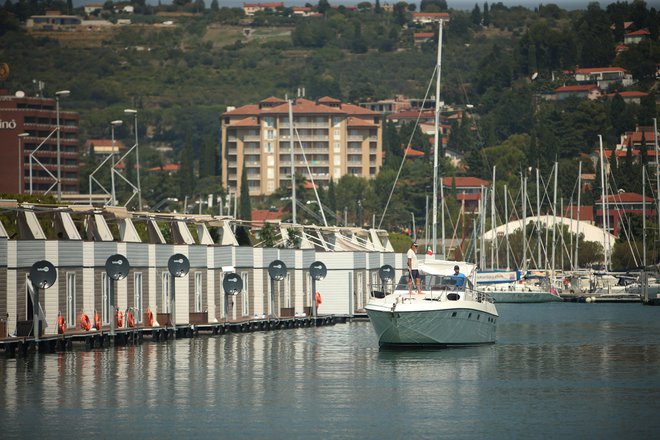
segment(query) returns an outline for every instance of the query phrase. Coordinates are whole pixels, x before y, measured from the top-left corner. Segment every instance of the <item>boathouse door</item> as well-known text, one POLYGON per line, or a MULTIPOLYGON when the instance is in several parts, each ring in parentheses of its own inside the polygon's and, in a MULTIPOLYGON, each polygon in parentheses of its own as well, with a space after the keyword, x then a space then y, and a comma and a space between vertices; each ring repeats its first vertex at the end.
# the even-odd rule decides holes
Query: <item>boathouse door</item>
POLYGON ((76 296, 76 272, 67 272, 66 277, 66 320, 67 326, 75 325, 76 321, 76 304, 75 300, 76 296))
POLYGON ((142 323, 143 311, 143 291, 142 272, 134 272, 134 306, 137 311, 136 316, 137 323, 142 323))

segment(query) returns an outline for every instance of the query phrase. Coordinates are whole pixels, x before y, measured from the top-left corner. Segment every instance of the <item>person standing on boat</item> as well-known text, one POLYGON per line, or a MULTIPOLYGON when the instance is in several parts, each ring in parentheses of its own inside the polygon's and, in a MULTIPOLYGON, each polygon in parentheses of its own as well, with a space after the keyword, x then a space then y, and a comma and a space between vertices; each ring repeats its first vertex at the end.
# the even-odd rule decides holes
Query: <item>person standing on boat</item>
POLYGON ((421 277, 419 273, 418 266, 418 262, 416 253, 417 249, 417 243, 413 242, 410 248, 407 253, 407 261, 409 273, 408 285, 409 289, 409 294, 412 295, 412 291, 413 281, 415 282, 418 294, 422 295, 421 288, 421 277))
POLYGON ((456 282, 457 287, 463 286, 466 277, 462 272, 461 274, 460 269, 458 265, 455 265, 454 269, 454 273, 452 277, 456 282))

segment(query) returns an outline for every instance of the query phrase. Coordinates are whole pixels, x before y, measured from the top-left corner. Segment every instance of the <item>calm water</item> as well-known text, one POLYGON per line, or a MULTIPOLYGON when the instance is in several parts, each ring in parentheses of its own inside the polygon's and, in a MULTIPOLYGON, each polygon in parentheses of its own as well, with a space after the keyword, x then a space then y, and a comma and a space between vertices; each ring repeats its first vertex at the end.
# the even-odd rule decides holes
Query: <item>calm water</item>
POLYGON ((289 438, 477 438, 563 438, 632 439, 657 438, 660 422, 660 308, 630 305, 554 303, 525 305, 499 304, 498 342, 492 346, 443 350, 403 351, 380 351, 368 321, 265 333, 237 334, 156 343, 146 342, 140 346, 35 356, 15 359, 0 359, 0 439, 13 438, 163 438, 270 439, 289 438))

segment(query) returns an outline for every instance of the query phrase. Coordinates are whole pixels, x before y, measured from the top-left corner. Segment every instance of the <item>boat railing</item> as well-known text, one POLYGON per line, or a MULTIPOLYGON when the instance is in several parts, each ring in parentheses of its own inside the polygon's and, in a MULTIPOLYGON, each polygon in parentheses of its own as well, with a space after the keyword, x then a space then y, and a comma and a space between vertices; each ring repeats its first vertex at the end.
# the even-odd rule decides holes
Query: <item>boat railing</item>
POLYGON ((371 298, 384 298, 388 295, 392 294, 395 290, 395 286, 393 282, 385 283, 369 283, 369 290, 371 298))

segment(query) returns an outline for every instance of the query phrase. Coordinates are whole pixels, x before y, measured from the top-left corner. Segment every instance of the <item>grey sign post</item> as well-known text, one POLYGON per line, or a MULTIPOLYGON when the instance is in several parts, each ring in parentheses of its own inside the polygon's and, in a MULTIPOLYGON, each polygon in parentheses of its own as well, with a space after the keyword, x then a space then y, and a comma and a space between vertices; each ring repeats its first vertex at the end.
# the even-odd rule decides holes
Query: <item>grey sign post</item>
POLYGON ((110 320, 111 326, 110 333, 113 337, 115 334, 115 318, 116 314, 115 293, 115 281, 121 280, 127 277, 130 270, 130 264, 124 255, 116 254, 109 257, 106 261, 105 267, 110 283, 109 293, 110 297, 110 320))
POLYGON ((168 262, 168 270, 173 278, 171 286, 170 305, 170 322, 173 328, 176 328, 175 317, 175 290, 176 278, 184 277, 188 274, 190 267, 189 259, 184 255, 179 253, 171 256, 168 262))
POLYGON ((241 277, 237 273, 231 272, 233 273, 226 273, 223 279, 223 287, 225 294, 224 308, 224 312, 225 320, 228 320, 228 315, 229 311, 228 306, 228 296, 233 296, 237 295, 241 292, 243 287, 243 283, 241 277))
POLYGON ((310 265, 309 269, 312 280, 312 291, 311 308, 313 312, 313 317, 316 318, 317 316, 317 308, 318 306, 316 298, 316 281, 322 280, 326 277, 327 273, 327 269, 324 263, 319 261, 316 261, 310 265))
POLYGON ((33 264, 29 272, 29 276, 34 292, 33 317, 33 334, 35 341, 39 341, 39 332, 40 316, 39 312, 40 294, 40 290, 51 287, 57 278, 57 273, 55 267, 49 262, 44 259, 33 264))
POLYGON ((279 281, 283 280, 286 276, 287 272, 287 267, 285 263, 280 260, 275 260, 271 262, 268 268, 268 272, 271 279, 270 300, 270 316, 276 316, 275 311, 275 281, 279 281))
POLYGON ((381 281, 381 290, 385 293, 385 285, 394 279, 395 271, 391 265, 387 265, 387 264, 380 267, 379 272, 379 277, 381 281))

